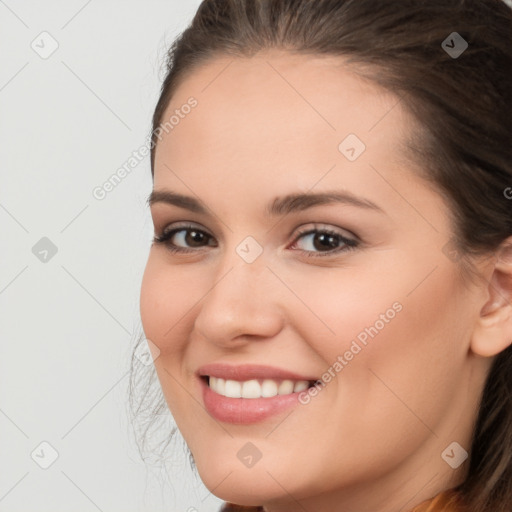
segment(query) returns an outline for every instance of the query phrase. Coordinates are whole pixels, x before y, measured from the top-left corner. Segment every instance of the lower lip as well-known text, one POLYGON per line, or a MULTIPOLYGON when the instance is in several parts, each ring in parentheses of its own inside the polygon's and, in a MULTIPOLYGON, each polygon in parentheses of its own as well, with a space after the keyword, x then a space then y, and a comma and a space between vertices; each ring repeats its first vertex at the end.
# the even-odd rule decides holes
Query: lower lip
POLYGON ((200 378, 202 389, 202 394, 204 403, 207 410, 214 418, 220 421, 235 424, 250 424, 260 422, 289 408, 300 403, 298 400, 299 392, 293 393, 286 395, 277 395, 273 397, 248 399, 240 398, 229 398, 214 392, 203 378, 200 378))

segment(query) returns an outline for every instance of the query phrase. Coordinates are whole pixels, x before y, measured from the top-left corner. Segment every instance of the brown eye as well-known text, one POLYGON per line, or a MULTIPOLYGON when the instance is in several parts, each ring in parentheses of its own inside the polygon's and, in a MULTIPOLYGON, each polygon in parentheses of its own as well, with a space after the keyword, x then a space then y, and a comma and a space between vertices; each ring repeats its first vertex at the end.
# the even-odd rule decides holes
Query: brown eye
POLYGON ((328 256, 351 250, 358 246, 359 242, 348 238, 338 232, 328 229, 315 228, 315 229, 306 230, 299 233, 294 242, 292 247, 297 246, 300 239, 307 241, 300 250, 308 256, 316 257, 319 256, 328 256))
POLYGON ((194 247, 201 246, 203 242, 209 238, 205 233, 195 229, 189 230, 191 229, 182 229, 174 232, 173 237, 180 232, 184 232, 186 234, 180 239, 184 242, 189 246, 194 247))
POLYGON ((160 235, 154 237, 153 242, 159 244, 164 244, 167 248, 173 252, 193 252, 194 248, 200 248, 208 244, 208 242, 213 239, 210 235, 194 226, 182 226, 169 230, 165 231, 160 235))

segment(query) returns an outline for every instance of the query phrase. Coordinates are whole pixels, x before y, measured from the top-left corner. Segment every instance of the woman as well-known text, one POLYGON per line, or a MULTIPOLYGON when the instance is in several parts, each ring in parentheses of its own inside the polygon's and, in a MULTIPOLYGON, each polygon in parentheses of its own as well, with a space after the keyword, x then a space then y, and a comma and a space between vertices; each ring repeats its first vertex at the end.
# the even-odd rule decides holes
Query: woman
POLYGON ((503 512, 512 510, 512 102, 512 11, 500 0, 406 0, 399 2, 360 0, 204 0, 190 26, 170 48, 167 73, 153 119, 151 162, 154 188, 149 199, 155 232, 141 288, 141 316, 144 333, 157 354, 154 364, 165 402, 186 442, 201 479, 212 493, 226 501, 222 510, 393 512, 503 512))

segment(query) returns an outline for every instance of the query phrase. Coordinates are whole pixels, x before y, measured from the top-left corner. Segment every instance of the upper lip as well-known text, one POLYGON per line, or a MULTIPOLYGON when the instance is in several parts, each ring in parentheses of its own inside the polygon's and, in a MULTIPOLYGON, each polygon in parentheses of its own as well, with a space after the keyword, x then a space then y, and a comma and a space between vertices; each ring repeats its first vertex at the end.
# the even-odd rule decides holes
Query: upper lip
POLYGON ((280 368, 263 365, 246 364, 240 365, 233 365, 222 363, 211 363, 200 367, 197 371, 198 376, 210 376, 225 379, 243 381, 254 379, 284 379, 299 381, 299 380, 308 381, 316 381, 318 377, 303 375, 280 368))

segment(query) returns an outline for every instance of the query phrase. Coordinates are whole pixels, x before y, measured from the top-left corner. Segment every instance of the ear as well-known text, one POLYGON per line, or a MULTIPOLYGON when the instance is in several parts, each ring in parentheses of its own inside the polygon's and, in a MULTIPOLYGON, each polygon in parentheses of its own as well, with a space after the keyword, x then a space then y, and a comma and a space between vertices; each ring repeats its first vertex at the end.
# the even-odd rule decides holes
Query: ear
POLYGON ((476 323, 471 342, 471 348, 474 353, 483 357, 491 357, 496 355, 512 344, 512 236, 502 243, 496 253, 491 270, 491 276, 488 282, 488 292, 489 296, 487 302, 483 305, 476 323))

